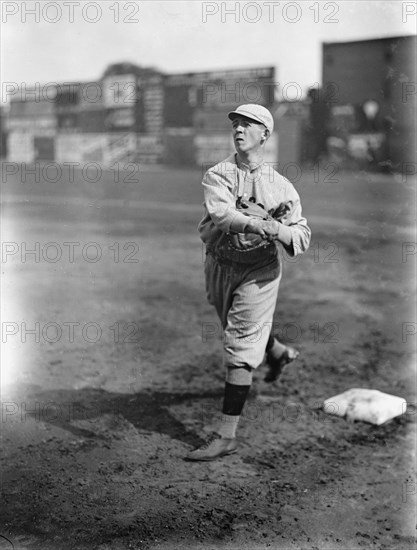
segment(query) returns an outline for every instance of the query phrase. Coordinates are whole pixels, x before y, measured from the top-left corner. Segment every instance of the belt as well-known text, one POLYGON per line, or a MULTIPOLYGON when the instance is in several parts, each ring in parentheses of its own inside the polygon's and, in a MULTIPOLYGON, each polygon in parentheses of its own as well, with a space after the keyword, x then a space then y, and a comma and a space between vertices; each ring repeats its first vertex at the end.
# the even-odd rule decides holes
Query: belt
POLYGON ((218 264, 234 268, 239 268, 252 266, 255 267, 264 267, 271 264, 278 263, 278 256, 270 256, 267 258, 263 258, 258 262, 248 262, 238 261, 216 254, 213 249, 207 247, 206 254, 210 255, 218 264))

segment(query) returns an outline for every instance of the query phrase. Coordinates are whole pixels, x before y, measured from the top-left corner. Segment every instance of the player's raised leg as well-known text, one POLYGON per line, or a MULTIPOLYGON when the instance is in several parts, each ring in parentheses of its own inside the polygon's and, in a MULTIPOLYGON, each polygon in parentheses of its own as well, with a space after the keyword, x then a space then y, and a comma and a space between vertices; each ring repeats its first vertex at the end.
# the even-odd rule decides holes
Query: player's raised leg
POLYGON ((292 362, 298 357, 299 353, 295 348, 283 344, 271 333, 266 346, 266 361, 268 366, 268 370, 264 378, 264 382, 273 382, 277 380, 281 374, 284 366, 292 362))

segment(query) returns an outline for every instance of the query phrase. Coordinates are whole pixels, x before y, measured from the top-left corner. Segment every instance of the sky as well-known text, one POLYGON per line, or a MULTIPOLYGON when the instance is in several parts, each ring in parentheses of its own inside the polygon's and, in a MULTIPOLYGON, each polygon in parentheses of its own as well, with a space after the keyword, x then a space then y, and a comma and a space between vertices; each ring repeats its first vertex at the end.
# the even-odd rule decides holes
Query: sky
POLYGON ((103 0, 99 3, 86 0, 37 1, 12 1, 2 0, 1 59, 2 99, 3 105, 5 100, 5 83, 37 83, 87 81, 99 79, 109 64, 124 61, 147 67, 151 66, 168 73, 174 73, 269 66, 276 67, 276 84, 281 88, 292 83, 302 90, 321 82, 321 43, 336 42, 416 34, 416 3, 399 0, 374 1, 370 0, 322 1, 299 0, 295 2, 204 2, 196 0, 138 1, 125 1, 103 0))

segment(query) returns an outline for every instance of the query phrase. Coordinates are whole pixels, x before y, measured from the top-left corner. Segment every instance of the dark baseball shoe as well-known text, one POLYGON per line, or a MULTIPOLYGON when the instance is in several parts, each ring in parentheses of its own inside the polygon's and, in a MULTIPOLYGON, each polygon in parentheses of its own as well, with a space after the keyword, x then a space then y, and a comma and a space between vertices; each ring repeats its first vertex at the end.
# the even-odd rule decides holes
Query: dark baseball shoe
POLYGON ((286 350, 278 357, 274 356, 271 352, 267 352, 267 356, 266 361, 269 367, 267 374, 265 376, 264 381, 269 383, 273 382, 279 378, 285 365, 289 364, 297 358, 299 354, 297 350, 291 347, 286 347, 286 350))
POLYGON ((186 460, 193 461, 211 461, 217 458, 236 453, 237 449, 237 444, 235 438, 230 439, 221 437, 219 434, 213 432, 202 446, 189 453, 185 458, 186 460))

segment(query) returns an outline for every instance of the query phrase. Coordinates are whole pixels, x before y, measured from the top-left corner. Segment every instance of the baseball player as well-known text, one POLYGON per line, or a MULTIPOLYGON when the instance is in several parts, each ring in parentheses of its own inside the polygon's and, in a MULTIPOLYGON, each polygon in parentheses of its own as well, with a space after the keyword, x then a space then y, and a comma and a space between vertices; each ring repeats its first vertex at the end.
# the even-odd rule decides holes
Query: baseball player
POLYGON ((215 308, 223 328, 223 351, 226 379, 221 419, 216 429, 203 446, 189 453, 186 459, 206 461, 237 452, 236 431, 241 413, 251 385, 253 372, 264 360, 265 352, 269 368, 265 380, 271 382, 277 379, 284 365, 295 359, 298 354, 295 350, 280 343, 271 333, 273 318, 281 275, 280 245, 290 257, 307 251, 310 242, 311 232, 302 214, 299 196, 291 183, 264 161, 265 145, 273 130, 274 122, 270 111, 257 104, 241 105, 229 114, 236 152, 207 171, 203 179, 205 214, 199 225, 200 236, 206 247, 205 275, 207 299, 215 308))

